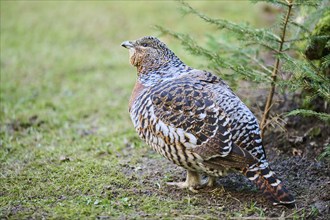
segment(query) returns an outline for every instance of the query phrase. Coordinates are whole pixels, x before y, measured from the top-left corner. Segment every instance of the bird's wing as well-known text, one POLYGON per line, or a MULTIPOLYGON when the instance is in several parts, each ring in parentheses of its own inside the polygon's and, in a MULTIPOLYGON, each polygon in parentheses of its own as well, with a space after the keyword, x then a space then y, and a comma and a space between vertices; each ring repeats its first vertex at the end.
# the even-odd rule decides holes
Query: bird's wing
POLYGON ((220 83, 217 77, 211 78, 206 76, 204 80, 188 77, 183 77, 175 80, 169 80, 152 87, 149 92, 152 104, 149 110, 149 115, 155 122, 154 126, 149 128, 149 132, 156 136, 161 136, 167 145, 171 145, 179 143, 187 149, 197 153, 202 157, 205 162, 215 166, 219 165, 237 168, 243 168, 250 164, 256 163, 256 159, 246 150, 236 145, 232 139, 231 123, 231 119, 220 107, 215 93, 207 89, 205 85, 209 83, 220 83))

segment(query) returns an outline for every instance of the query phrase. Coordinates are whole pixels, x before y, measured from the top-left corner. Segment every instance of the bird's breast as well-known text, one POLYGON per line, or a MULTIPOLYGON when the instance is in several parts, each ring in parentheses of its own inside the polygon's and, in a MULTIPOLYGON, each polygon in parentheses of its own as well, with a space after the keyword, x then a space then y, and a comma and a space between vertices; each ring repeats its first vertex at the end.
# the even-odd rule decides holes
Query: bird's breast
POLYGON ((144 90, 146 88, 143 84, 138 81, 140 80, 137 80, 133 89, 129 102, 129 109, 131 109, 133 105, 133 104, 135 101, 144 90))

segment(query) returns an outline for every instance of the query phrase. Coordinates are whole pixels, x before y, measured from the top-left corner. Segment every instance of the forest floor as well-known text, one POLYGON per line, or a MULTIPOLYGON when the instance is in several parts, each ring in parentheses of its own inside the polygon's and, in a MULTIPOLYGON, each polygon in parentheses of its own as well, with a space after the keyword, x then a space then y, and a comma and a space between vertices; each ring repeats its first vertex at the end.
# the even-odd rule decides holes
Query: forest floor
MULTIPOLYGON (((295 117, 288 118, 284 132, 270 126, 264 140, 268 158, 272 168, 284 182, 296 199, 296 208, 273 206, 262 195, 244 176, 234 173, 218 179, 216 187, 201 189, 198 194, 166 185, 170 181, 184 181, 185 171, 169 162, 153 151, 140 140, 135 132, 127 110, 128 100, 136 78, 136 70, 128 65, 128 52, 120 47, 121 42, 147 35, 158 35, 151 25, 158 24, 192 34, 198 39, 204 39, 205 33, 214 31, 198 19, 182 17, 175 2, 160 1, 150 2, 107 1, 93 2, 45 2, 1 1, 1 46, 0 179, 0 219, 198 219, 241 219, 329 219, 330 183, 330 173, 329 156, 320 157, 329 141, 329 127, 319 121, 295 117)), ((200 10, 236 21, 253 21, 254 11, 245 9, 252 5, 242 0, 239 5, 223 1, 192 1, 192 5, 200 10)), ((198 68, 206 63, 188 54, 176 41, 165 36, 160 37, 189 65, 198 68)), ((236 91, 242 98, 258 106, 249 105, 259 119, 261 100, 250 87, 249 92, 236 91)))

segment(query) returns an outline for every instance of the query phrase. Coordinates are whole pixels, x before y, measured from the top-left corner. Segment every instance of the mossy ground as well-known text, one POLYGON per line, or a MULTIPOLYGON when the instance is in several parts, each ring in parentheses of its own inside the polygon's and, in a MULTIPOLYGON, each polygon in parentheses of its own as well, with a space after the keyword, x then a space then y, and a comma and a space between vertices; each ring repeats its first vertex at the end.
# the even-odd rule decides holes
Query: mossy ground
MULTIPOLYGON (((157 1, 136 2, 132 1, 62 2, 1 1, 1 90, 0 191, 0 218, 19 219, 81 219, 85 218, 156 219, 210 219, 236 217, 277 217, 281 216, 293 218, 317 216, 317 209, 312 205, 305 203, 296 209, 273 208, 243 176, 235 175, 219 180, 219 187, 204 190, 197 194, 167 186, 166 181, 184 180, 184 171, 154 153, 143 143, 139 140, 130 121, 127 109, 128 101, 136 77, 134 68, 129 66, 127 51, 119 47, 122 41, 148 35, 159 34, 151 26, 156 24, 191 33, 198 39, 202 39, 208 31, 215 31, 210 27, 205 27, 201 21, 192 17, 186 18, 182 17, 175 2, 157 1)), ((202 1, 190 3, 196 8, 214 15, 236 20, 253 21, 253 11, 245 9, 252 6, 247 2, 240 3, 202 1)), ((204 62, 189 55, 172 39, 163 37, 170 45, 172 49, 190 65, 197 67, 204 62)), ((284 162, 278 162, 278 169, 288 174, 282 166, 284 162)))

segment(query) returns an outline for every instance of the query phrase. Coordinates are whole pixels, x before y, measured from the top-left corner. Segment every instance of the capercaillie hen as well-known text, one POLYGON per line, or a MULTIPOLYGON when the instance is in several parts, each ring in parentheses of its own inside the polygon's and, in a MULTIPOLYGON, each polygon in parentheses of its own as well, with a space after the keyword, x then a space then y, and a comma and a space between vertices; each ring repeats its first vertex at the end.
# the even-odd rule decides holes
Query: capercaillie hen
POLYGON ((156 151, 174 163, 187 169, 187 177, 185 182, 173 183, 168 184, 174 185, 194 191, 202 186, 200 174, 208 175, 207 185, 212 186, 215 182, 215 177, 222 176, 229 171, 239 171, 256 184, 259 189, 275 204, 293 204, 295 200, 270 168, 268 164, 260 135, 258 123, 254 115, 223 80, 209 72, 191 68, 185 64, 162 42, 154 37, 147 36, 134 41, 125 41, 121 45, 129 50, 131 64, 137 68, 137 80, 129 102, 129 112, 136 130, 140 137, 156 151))

